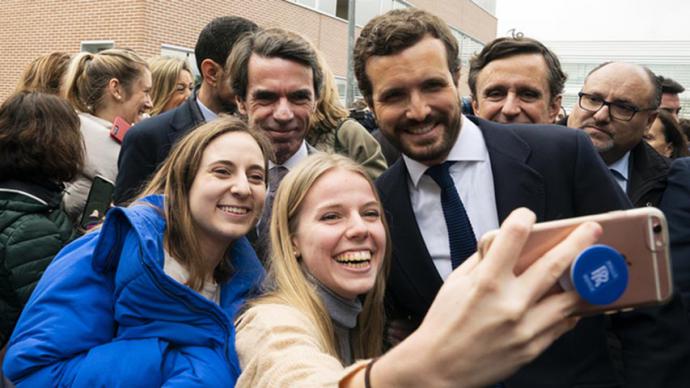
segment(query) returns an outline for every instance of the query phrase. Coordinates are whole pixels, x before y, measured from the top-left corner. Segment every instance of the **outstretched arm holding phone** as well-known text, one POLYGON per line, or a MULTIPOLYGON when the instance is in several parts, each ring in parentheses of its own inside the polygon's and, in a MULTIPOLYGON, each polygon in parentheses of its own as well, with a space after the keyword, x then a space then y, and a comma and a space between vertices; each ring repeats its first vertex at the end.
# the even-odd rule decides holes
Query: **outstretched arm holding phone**
MULTIPOLYGON (((369 370, 371 387, 414 387, 418 386, 437 387, 456 386, 459 382, 468 387, 492 384, 510 375, 521 366, 535 358, 555 340, 574 326, 578 319, 571 316, 577 305, 578 297, 573 291, 545 296, 581 250, 596 242, 602 232, 597 223, 583 223, 564 240, 540 258, 527 270, 519 276, 514 275, 513 269, 535 221, 534 213, 526 209, 517 209, 507 218, 494 242, 482 259, 475 254, 453 272, 441 288, 420 327, 401 343, 379 359, 369 370)), ((360 369, 341 385, 347 387, 364 387, 364 369, 360 369)))

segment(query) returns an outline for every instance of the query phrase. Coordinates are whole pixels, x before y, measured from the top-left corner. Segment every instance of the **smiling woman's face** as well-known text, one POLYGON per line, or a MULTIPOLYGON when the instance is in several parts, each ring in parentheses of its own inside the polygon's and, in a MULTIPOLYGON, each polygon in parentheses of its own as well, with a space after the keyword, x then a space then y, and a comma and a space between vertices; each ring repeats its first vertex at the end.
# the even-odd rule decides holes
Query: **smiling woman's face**
POLYGON ((150 110, 152 106, 150 94, 152 83, 151 73, 148 69, 144 69, 141 74, 132 84, 128 93, 124 95, 124 99, 117 101, 116 115, 120 116, 127 122, 131 124, 135 123, 141 120, 143 114, 150 110))
POLYGON ((342 168, 335 168, 322 175, 314 184, 306 195, 297 218, 297 229, 292 241, 297 254, 308 271, 327 288, 344 298, 352 299, 371 290, 374 284, 385 253, 386 236, 382 218, 381 207, 374 194, 372 186, 362 175, 342 168))
POLYGON ((235 240, 243 236, 253 227, 260 216, 264 201, 266 188, 265 183, 264 157, 258 144, 249 134, 242 132, 228 132, 210 142, 203 154, 199 169, 190 190, 189 201, 191 215, 197 227, 196 232, 203 247, 208 248, 210 252, 222 252, 235 240))

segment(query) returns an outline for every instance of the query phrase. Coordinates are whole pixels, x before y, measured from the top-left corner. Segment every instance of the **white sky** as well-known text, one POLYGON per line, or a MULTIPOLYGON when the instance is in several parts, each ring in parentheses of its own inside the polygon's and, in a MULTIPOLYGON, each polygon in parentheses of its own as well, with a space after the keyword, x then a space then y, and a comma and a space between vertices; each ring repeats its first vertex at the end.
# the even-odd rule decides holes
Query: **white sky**
POLYGON ((544 41, 567 40, 690 40, 690 1, 683 0, 504 0, 497 0, 496 9, 498 21, 497 36, 505 36, 511 34, 507 31, 513 28, 529 37, 544 41))

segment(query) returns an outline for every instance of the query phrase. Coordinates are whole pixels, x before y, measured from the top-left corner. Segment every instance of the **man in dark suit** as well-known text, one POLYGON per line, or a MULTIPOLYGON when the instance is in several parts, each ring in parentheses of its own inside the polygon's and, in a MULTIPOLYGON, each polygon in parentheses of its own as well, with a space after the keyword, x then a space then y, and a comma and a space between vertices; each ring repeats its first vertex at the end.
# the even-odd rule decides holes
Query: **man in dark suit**
POLYGON ((670 161, 659 154, 643 140, 643 136, 656 118, 661 98, 661 87, 656 76, 647 68, 636 64, 616 62, 607 62, 596 67, 587 75, 578 100, 568 118, 568 127, 581 129, 590 136, 592 142, 620 186, 628 195, 634 206, 658 206, 665 187, 670 161))
POLYGON ((268 176, 269 183, 264 210, 257 226, 258 235, 254 245, 260 258, 265 262, 268 257, 268 227, 275 193, 283 177, 302 160, 317 151, 304 140, 310 125, 310 118, 316 108, 316 104, 323 81, 323 76, 314 47, 301 36, 293 32, 276 28, 272 28, 247 35, 237 43, 227 62, 227 68, 240 113, 246 116, 249 123, 263 132, 270 139, 274 154, 270 156, 268 176))
POLYGON ((681 104, 679 95, 685 91, 684 87, 676 81, 667 77, 658 76, 658 80, 661 85, 662 90, 662 94, 659 108, 668 112, 677 120, 679 119, 679 114, 681 110, 681 104))
POLYGON ((540 41, 519 35, 511 37, 500 37, 486 44, 481 51, 470 59, 469 66, 468 83, 471 93, 474 114, 484 119, 505 124, 529 123, 536 124, 553 124, 561 109, 562 94, 567 76, 562 69, 558 57, 540 41))
MULTIPOLYGON (((460 115, 458 92, 459 66, 457 42, 444 22, 420 10, 396 10, 371 20, 362 31, 355 47, 355 71, 362 94, 375 114, 382 133, 403 152, 403 157, 378 179, 377 184, 388 217, 393 245, 393 259, 387 293, 387 310, 397 329, 419 325, 439 289, 455 266, 458 244, 463 245, 499 225, 511 210, 523 206, 533 210, 540 222, 630 207, 630 203, 615 183, 584 133, 556 126, 502 125, 460 115), (450 178, 450 190, 445 178, 437 178, 440 167, 450 178), (448 226, 461 225, 461 236, 455 237, 457 230, 448 226), (450 211, 450 202, 463 211, 450 211), (449 202, 453 190, 457 199, 449 202)), ((612 318, 612 329, 624 338, 624 376, 617 375, 607 343, 604 316, 583 318, 574 329, 557 340, 542 354, 505 381, 507 387, 640 386, 685 386, 689 378, 690 357, 685 329, 679 328, 675 318, 666 320, 646 316, 617 316, 612 318)))
POLYGON ((690 317, 690 157, 676 159, 672 164, 668 176, 668 183, 659 207, 666 215, 669 225, 674 282, 682 296, 690 317))
POLYGON ((131 200, 146 183, 167 156, 173 144, 190 130, 203 123, 212 120, 220 113, 228 113, 232 114, 236 112, 235 97, 231 90, 224 67, 226 60, 236 41, 244 34, 258 29, 256 24, 244 18, 233 16, 216 18, 206 25, 200 34, 195 47, 195 55, 198 68, 201 74, 201 84, 185 102, 175 109, 145 120, 131 128, 123 141, 118 161, 118 175, 113 196, 115 204, 124 204, 131 200))

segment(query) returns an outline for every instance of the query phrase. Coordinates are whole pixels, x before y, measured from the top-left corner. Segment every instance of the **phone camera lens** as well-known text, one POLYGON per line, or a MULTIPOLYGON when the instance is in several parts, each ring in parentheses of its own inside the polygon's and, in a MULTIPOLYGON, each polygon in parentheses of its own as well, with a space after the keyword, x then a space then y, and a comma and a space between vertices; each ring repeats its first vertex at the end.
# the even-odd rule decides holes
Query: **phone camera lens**
POLYGON ((662 232, 662 227, 660 223, 655 223, 652 228, 652 229, 655 234, 658 234, 662 232))

